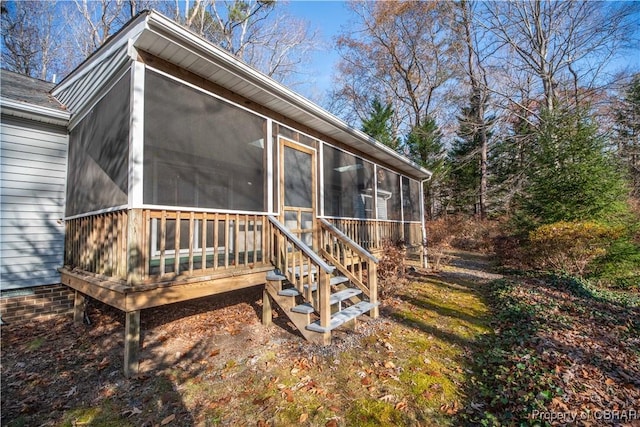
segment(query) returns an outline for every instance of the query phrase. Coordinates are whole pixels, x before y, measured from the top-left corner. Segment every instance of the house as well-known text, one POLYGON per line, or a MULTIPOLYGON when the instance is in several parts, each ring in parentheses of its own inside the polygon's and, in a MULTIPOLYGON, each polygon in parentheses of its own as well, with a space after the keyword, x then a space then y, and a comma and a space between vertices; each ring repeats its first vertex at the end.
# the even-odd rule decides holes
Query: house
POLYGON ((63 263, 64 235, 64 202, 68 135, 67 128, 70 115, 50 93, 55 85, 2 69, 0 73, 0 163, 0 314, 4 322, 37 317, 48 317, 70 311, 74 297, 67 287, 60 284, 60 276, 57 270, 63 263))
POLYGON ((401 240, 420 251, 424 241, 422 181, 430 178, 430 173, 241 61, 160 14, 147 11, 135 17, 50 92, 71 115, 68 124, 69 146, 66 190, 64 266, 60 268, 61 282, 75 291, 75 317, 80 320, 86 295, 125 311, 125 373, 137 371, 141 309, 217 294, 250 286, 264 285, 264 323, 270 323, 272 306, 277 303, 308 340, 330 344, 331 330, 366 313, 377 317, 377 258, 386 240, 401 240))

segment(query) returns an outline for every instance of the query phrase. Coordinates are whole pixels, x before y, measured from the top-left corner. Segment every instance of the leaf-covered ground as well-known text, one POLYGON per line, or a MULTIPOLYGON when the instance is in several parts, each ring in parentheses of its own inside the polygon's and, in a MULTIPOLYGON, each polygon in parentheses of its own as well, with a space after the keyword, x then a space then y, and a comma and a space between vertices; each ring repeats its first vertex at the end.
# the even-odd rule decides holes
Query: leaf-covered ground
POLYGON ((495 281, 490 288, 489 297, 493 309, 492 334, 483 336, 480 347, 486 349, 475 357, 475 374, 471 382, 469 400, 479 402, 469 404, 462 419, 471 424, 536 425, 640 425, 640 295, 601 291, 575 278, 550 275, 538 277, 519 277, 495 281))
MULTIPOLYGON (((323 348, 306 343, 280 315, 270 329, 260 325, 261 290, 255 289, 143 311, 142 374, 129 380, 122 376, 123 332, 124 316, 120 312, 95 302, 90 305, 91 325, 73 325, 68 317, 25 325, 2 325, 2 425, 148 425, 311 425, 316 426, 534 424, 542 421, 529 418, 533 410, 562 411, 638 408, 640 371, 639 312, 632 302, 592 293, 588 288, 565 279, 532 277, 501 279, 488 272, 485 258, 468 255, 453 258, 454 267, 439 273, 413 272, 397 295, 384 301, 380 319, 360 323, 355 331, 345 330, 336 335, 333 347, 323 348)), ((594 426, 605 421, 590 419, 594 426)))

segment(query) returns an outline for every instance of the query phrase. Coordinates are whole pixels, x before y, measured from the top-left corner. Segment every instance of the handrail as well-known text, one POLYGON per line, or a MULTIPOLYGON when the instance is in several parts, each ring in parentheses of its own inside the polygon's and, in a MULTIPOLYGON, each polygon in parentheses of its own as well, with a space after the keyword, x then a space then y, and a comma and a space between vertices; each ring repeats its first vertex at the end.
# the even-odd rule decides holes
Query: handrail
POLYGON ((335 234, 355 251, 359 253, 362 256, 367 258, 376 264, 379 263, 379 260, 369 252, 354 241, 348 236, 340 230, 323 218, 318 218, 323 227, 327 228, 330 231, 335 234))
POLYGON ((268 216, 269 221, 282 233, 290 240, 294 243, 297 248, 299 249, 308 257, 319 267, 324 271, 331 274, 335 269, 335 267, 329 265, 317 254, 297 237, 293 234, 282 224, 273 216, 268 216))

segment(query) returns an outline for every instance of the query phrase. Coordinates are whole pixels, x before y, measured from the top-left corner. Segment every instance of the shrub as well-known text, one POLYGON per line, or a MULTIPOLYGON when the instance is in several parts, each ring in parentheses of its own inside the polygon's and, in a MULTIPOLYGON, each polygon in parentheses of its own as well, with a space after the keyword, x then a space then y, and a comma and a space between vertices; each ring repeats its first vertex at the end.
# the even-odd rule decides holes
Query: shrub
POLYGON ((540 268, 548 268, 582 276, 587 270, 589 266, 596 258, 604 256, 612 242, 622 235, 622 229, 593 222, 569 222, 561 221, 551 224, 543 225, 529 233, 529 243, 536 266, 540 268))
POLYGON ((612 243, 606 255, 595 260, 592 277, 599 285, 614 288, 625 289, 630 290, 635 289, 640 290, 640 244, 626 236, 612 243))
POLYGON ((404 242, 399 242, 385 241, 383 248, 383 255, 379 261, 377 269, 378 281, 378 290, 380 298, 386 298, 394 295, 403 283, 406 270, 406 250, 404 242))
POLYGON ((426 223, 427 237, 428 244, 427 244, 431 265, 434 270, 438 270, 448 259, 447 250, 456 249, 486 253, 491 253, 494 249, 494 240, 499 233, 500 223, 497 221, 479 220, 460 215, 450 215, 426 223))
POLYGON ((506 234, 496 236, 493 241, 494 252, 497 260, 501 266, 521 270, 531 269, 530 256, 528 256, 527 243, 527 237, 523 236, 506 234))
POLYGON ((446 264, 448 258, 446 251, 451 250, 451 242, 453 239, 453 234, 445 218, 441 218, 439 219, 426 222, 427 244, 427 249, 428 259, 430 266, 433 270, 439 270, 442 265, 446 264))
POLYGON ((500 234, 499 231, 501 225, 499 221, 491 220, 465 219, 457 217, 457 226, 454 228, 455 232, 451 245, 455 248, 468 251, 480 252, 485 254, 494 252, 494 238, 500 234))

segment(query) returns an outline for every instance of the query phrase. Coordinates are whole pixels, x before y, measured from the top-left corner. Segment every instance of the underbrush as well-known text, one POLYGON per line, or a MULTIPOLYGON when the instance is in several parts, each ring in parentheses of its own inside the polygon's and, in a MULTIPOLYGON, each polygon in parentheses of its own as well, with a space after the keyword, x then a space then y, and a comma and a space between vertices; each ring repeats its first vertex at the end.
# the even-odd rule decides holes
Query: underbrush
POLYGON ((596 260, 593 264, 593 273, 588 277, 601 286, 616 289, 640 291, 640 232, 635 239, 627 237, 622 238, 615 241, 611 244, 605 255, 596 260))
POLYGON ((470 403, 459 419, 460 425, 550 425, 535 414, 572 412, 586 420, 609 411, 622 411, 634 409, 634 404, 640 396, 640 389, 636 380, 640 374, 639 364, 640 297, 628 293, 603 290, 581 279, 565 275, 527 275, 493 282, 488 300, 493 311, 492 334, 482 336, 479 345, 482 350, 474 355, 474 374, 468 386, 470 403))
POLYGON ((470 383, 473 391, 472 402, 468 408, 472 409, 461 415, 461 420, 468 425, 490 425, 509 424, 519 421, 523 422, 532 411, 543 409, 548 401, 563 391, 553 384, 551 370, 543 366, 530 344, 541 325, 540 313, 541 308, 528 304, 518 298, 514 291, 514 282, 507 280, 499 280, 494 283, 490 297, 494 311, 493 334, 485 335, 480 342, 481 350, 475 356, 475 374, 470 383))
POLYGON ((449 261, 449 251, 456 250, 470 251, 485 254, 494 253, 494 241, 501 233, 502 221, 494 220, 480 220, 459 215, 450 215, 426 222, 428 246, 428 251, 431 265, 434 270, 438 270, 449 261))
POLYGON ((632 221, 622 225, 618 224, 612 225, 600 222, 559 222, 540 226, 527 233, 523 232, 504 233, 493 240, 496 258, 499 264, 507 269, 545 271, 567 274, 588 279, 598 287, 640 292, 640 226, 632 221))
POLYGON ((406 284, 407 254, 406 248, 402 242, 396 242, 386 241, 383 247, 383 255, 379 261, 377 269, 378 283, 378 294, 381 299, 392 297, 406 284))

